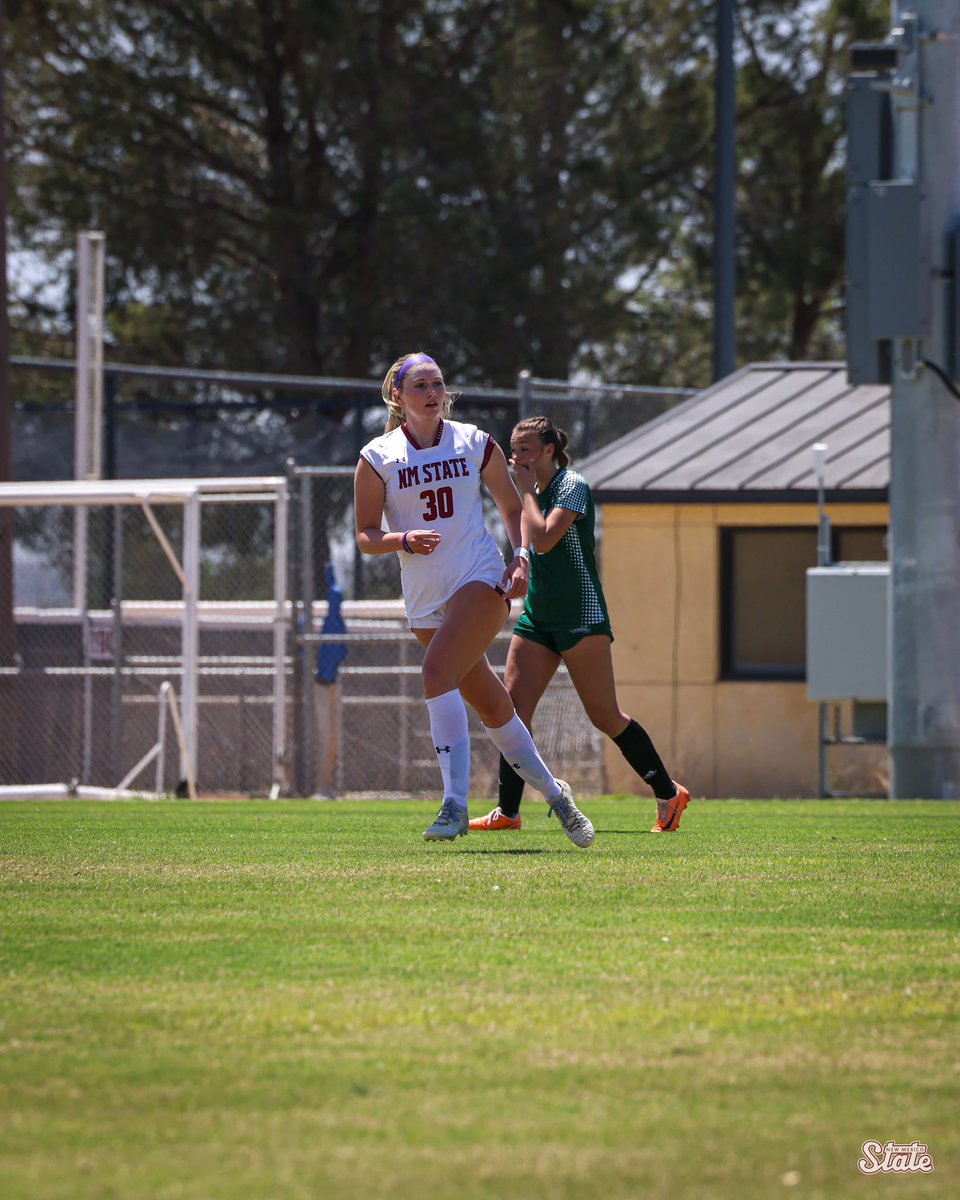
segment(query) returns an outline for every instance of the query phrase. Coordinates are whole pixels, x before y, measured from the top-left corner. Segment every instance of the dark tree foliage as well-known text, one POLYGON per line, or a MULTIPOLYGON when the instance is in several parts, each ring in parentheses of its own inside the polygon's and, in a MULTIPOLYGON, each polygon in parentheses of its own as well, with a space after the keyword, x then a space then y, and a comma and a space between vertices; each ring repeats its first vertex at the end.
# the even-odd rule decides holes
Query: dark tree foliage
MULTIPOLYGON (((373 376, 405 348, 431 348, 461 381, 509 386, 519 367, 559 378, 580 367, 604 377, 650 383, 701 384, 709 358, 714 4, 703 0, 100 0, 16 0, 8 5, 12 226, 17 247, 43 254, 66 283, 77 229, 102 228, 107 234, 111 358, 308 374, 373 376)), ((886 0, 822 0, 807 5, 741 0, 739 35, 739 359, 778 354, 800 356, 836 342, 834 309, 842 279, 842 79, 848 40, 878 33, 886 0)), ((54 304, 22 287, 15 308, 19 346, 52 329, 70 341, 69 285, 54 304)))
MULTIPOLYGON (((843 359, 844 250, 846 209, 844 87, 852 41, 882 38, 890 23, 887 0, 825 0, 800 6, 791 0, 737 0, 737 363, 777 359, 843 359)), ((676 385, 710 382, 713 176, 709 159, 702 159, 684 184, 691 205, 678 242, 659 266, 656 288, 645 287, 637 295, 636 317, 644 336, 618 348, 618 370, 676 385)))

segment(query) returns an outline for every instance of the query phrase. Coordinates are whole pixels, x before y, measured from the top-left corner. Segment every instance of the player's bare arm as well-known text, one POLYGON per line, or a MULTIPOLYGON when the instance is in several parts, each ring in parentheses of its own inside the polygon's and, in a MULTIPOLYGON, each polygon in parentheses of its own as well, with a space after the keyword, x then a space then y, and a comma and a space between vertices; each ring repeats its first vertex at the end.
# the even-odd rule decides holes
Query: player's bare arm
POLYGON ((535 523, 532 513, 528 511, 528 507, 525 499, 524 511, 530 520, 532 535, 532 544, 537 553, 547 553, 555 547, 580 514, 566 508, 554 508, 547 515, 545 519, 540 511, 535 499, 531 499, 531 503, 537 514, 538 519, 535 523))
POLYGON ((382 527, 384 503, 384 484, 380 477, 365 459, 360 458, 355 474, 355 531, 357 544, 362 553, 374 555, 404 551, 415 554, 430 554, 440 541, 440 535, 436 530, 418 529, 395 532, 385 531, 382 527))
POLYGON ((533 463, 525 458, 521 460, 515 453, 510 460, 517 486, 522 497, 524 518, 529 522, 532 547, 539 553, 546 553, 557 545, 579 514, 563 508, 553 508, 545 519, 538 504, 535 487, 537 480, 533 463))
POLYGON ((529 549, 529 543, 524 541, 524 512, 520 495, 508 469, 505 457, 500 447, 495 445, 481 476, 500 513, 515 553, 513 559, 506 569, 501 585, 509 598, 520 598, 526 595, 529 583, 529 562, 515 551, 523 546, 529 549))

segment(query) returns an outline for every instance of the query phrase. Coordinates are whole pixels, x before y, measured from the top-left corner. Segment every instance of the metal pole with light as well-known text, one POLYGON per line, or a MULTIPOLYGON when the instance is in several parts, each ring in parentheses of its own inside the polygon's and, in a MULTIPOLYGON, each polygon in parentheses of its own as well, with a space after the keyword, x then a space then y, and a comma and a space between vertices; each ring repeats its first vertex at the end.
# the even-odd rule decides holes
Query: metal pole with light
POLYGON ((716 381, 732 373, 735 368, 735 214, 736 161, 735 144, 735 70, 733 50, 735 0, 718 0, 716 36, 716 68, 714 246, 713 278, 714 286, 714 325, 713 374, 716 381))
MULTIPOLYGON (((9 365, 10 347, 7 294, 6 183, 5 101, 4 90, 5 67, 4 6, 0 0, 0 483, 12 481, 12 403, 9 365)), ((15 636, 13 606, 13 512, 0 509, 0 667, 13 665, 15 650, 15 636)))
MULTIPOLYGON (((826 459, 828 447, 826 443, 815 443, 813 447, 814 467, 817 491, 818 517, 817 567, 829 566, 832 558, 831 545, 830 522, 825 505, 825 475, 826 459)), ((820 732, 818 749, 819 789, 821 798, 829 798, 827 748, 830 740, 829 727, 829 706, 825 701, 819 701, 819 728, 820 732)))

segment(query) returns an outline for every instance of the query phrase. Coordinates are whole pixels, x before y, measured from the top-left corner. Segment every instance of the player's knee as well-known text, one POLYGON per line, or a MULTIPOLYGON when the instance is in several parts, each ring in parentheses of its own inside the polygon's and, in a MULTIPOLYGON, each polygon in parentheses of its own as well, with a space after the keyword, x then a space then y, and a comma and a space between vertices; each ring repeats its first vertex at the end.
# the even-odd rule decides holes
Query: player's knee
POLYGON ((614 737, 621 731, 623 723, 619 710, 605 707, 587 708, 587 714, 591 722, 600 732, 609 737, 614 737))
POLYGON ((430 697, 443 694, 458 687, 459 681, 444 664, 432 661, 427 657, 424 661, 422 671, 422 682, 425 696, 430 697))

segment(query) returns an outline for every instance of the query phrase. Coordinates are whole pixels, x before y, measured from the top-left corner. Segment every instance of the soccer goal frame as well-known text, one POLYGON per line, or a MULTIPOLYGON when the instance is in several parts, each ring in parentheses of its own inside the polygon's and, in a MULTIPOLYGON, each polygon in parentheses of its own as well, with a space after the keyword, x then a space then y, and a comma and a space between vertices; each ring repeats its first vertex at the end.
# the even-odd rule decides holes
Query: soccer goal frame
MULTIPOLYGON (((271 503, 274 507, 273 681, 272 759, 270 796, 274 798, 286 791, 288 781, 286 644, 287 630, 287 571, 288 491, 286 476, 236 478, 29 482, 0 484, 0 508, 64 506, 79 510, 97 506, 139 506, 181 586, 182 615, 181 642, 182 671, 179 700, 182 725, 180 781, 198 778, 200 741, 198 728, 199 608, 201 593, 201 506, 219 503, 271 503), (152 509, 156 505, 179 505, 182 509, 182 553, 179 559, 152 509)), ((88 760, 93 733, 89 702, 84 700, 84 760, 88 760)), ((0 787, 0 795, 24 792, 24 788, 0 787)), ((125 791, 120 784, 114 789, 95 789, 99 792, 121 794, 125 791)), ((50 783, 51 794, 61 794, 63 783, 50 783)), ((87 622, 87 611, 78 612, 82 622, 87 622)), ((37 794, 37 785, 31 786, 31 794, 37 794)), ((87 609, 84 595, 81 609, 87 609)))

